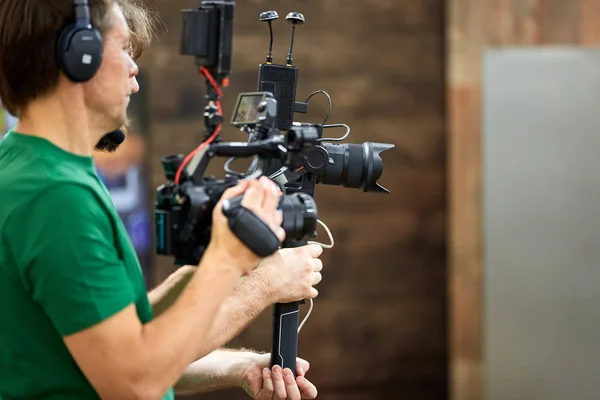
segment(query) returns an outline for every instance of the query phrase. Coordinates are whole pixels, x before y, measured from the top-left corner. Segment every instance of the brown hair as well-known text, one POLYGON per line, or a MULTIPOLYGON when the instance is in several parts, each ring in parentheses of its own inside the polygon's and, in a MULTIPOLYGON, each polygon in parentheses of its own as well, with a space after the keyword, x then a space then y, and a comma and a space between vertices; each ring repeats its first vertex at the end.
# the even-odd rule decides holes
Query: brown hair
MULTIPOLYGON (((12 115, 19 116, 29 102, 52 91, 56 87, 59 77, 59 70, 55 54, 56 44, 61 31, 68 25, 74 22, 74 8, 72 0, 1 0, 0 5, 0 76, 0 97, 4 106, 12 115)), ((110 9, 115 2, 121 5, 132 34, 132 53, 135 58, 139 57, 151 42, 154 32, 152 14, 148 13, 138 0, 88 0, 92 23, 102 34, 110 28, 110 9)))
POLYGON ((132 55, 135 61, 140 58, 155 38, 160 21, 156 13, 152 12, 144 6, 140 0, 121 0, 120 3, 127 21, 131 35, 132 55))

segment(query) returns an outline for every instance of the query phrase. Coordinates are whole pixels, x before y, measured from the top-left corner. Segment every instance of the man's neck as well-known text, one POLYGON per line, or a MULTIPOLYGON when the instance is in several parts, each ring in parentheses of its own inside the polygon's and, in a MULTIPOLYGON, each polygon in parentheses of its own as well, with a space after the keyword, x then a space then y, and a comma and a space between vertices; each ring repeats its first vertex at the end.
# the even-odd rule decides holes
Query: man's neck
POLYGON ((23 114, 14 130, 19 133, 45 138, 55 145, 68 152, 83 156, 91 156, 95 145, 105 132, 94 126, 92 117, 82 101, 70 96, 52 95, 32 101, 23 114))

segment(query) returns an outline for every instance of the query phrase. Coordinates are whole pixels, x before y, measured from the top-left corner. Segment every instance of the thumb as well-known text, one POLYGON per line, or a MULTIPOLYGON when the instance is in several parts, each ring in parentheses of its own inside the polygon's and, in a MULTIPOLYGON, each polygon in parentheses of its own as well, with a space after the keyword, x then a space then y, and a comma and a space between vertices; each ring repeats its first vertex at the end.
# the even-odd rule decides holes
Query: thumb
POLYGON ((250 181, 246 180, 240 180, 238 184, 225 190, 219 200, 215 206, 213 215, 221 217, 221 211, 224 201, 231 199, 242 194, 247 190, 251 183, 250 181))
POLYGON ((242 194, 246 191, 249 186, 251 182, 248 180, 240 180, 237 185, 236 185, 225 190, 222 196, 221 197, 220 202, 227 200, 242 194))

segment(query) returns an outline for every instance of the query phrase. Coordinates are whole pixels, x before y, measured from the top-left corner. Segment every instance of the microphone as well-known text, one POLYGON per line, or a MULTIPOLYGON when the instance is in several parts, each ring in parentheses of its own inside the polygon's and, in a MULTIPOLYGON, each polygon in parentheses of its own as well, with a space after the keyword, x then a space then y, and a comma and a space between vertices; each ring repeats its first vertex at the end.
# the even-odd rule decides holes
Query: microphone
POLYGON ((295 12, 290 12, 285 19, 293 25, 291 44, 287 59, 286 65, 272 64, 272 50, 273 36, 271 22, 279 17, 275 11, 268 11, 260 14, 259 21, 268 22, 271 36, 271 44, 267 58, 267 61, 259 66, 258 91, 272 93, 277 102, 277 117, 276 126, 281 131, 287 131, 292 127, 295 112, 303 113, 307 113, 307 103, 295 102, 298 78, 298 68, 292 65, 292 55, 295 36, 296 25, 305 23, 305 18, 301 13, 295 12))
POLYGON ((112 142, 115 144, 119 145, 120 144, 124 141, 126 136, 125 135, 123 131, 119 129, 119 130, 114 131, 107 134, 107 138, 112 142))

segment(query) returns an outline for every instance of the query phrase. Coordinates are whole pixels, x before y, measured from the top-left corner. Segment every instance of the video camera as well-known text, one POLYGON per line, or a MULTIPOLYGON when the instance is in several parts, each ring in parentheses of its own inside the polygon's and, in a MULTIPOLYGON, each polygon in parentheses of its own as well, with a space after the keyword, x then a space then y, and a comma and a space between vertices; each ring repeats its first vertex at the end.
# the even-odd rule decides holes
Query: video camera
MULTIPOLYGON (((256 216, 240 205, 242 195, 223 203, 223 209, 233 233, 255 253, 266 258, 280 248, 303 246, 315 235, 318 218, 317 207, 313 197, 316 184, 336 185, 368 191, 388 193, 377 181, 384 170, 380 153, 395 146, 388 144, 367 142, 363 144, 340 144, 326 143, 345 140, 351 129, 345 124, 326 124, 328 117, 320 124, 294 122, 294 113, 306 113, 309 99, 319 93, 326 95, 331 109, 331 97, 322 90, 315 91, 305 102, 295 102, 298 68, 292 65, 292 55, 296 26, 305 22, 303 14, 290 12, 286 18, 293 26, 291 47, 285 65, 273 64, 272 50, 273 42, 272 22, 279 17, 274 10, 261 13, 259 19, 269 24, 270 45, 266 63, 259 65, 258 91, 239 94, 230 123, 248 135, 247 142, 221 142, 218 137, 223 123, 221 103, 222 87, 227 86, 231 67, 235 2, 223 0, 204 0, 198 9, 184 10, 180 53, 195 57, 196 63, 207 84, 207 104, 204 111, 205 141, 187 156, 179 155, 165 157, 162 162, 167 182, 157 188, 155 208, 156 252, 160 255, 174 256, 177 265, 197 265, 210 241, 213 210, 225 190, 243 179, 267 176, 280 185, 284 193, 279 206, 283 214, 282 226, 286 232, 286 240, 280 244, 274 233, 256 216), (228 157, 223 178, 205 177, 206 167, 214 157, 228 157), (230 170, 229 165, 234 158, 254 158, 247 172, 240 173, 230 170), (323 137, 324 128, 346 127, 344 137, 330 139, 323 137)), ((273 336, 272 364, 291 369, 295 373, 299 303, 275 304, 273 336)))

